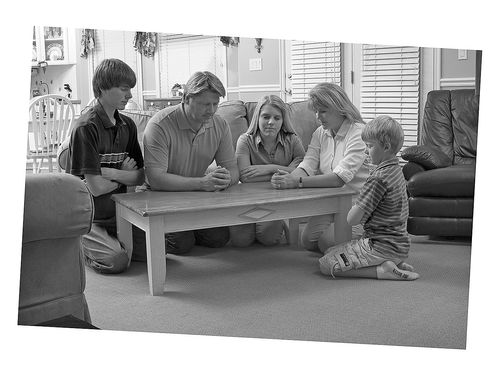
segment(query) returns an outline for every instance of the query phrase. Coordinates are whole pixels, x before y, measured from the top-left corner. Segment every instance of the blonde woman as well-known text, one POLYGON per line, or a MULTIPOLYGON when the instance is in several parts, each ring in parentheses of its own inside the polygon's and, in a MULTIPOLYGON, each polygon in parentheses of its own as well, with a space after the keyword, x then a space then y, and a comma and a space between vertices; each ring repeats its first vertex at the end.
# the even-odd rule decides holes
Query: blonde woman
MULTIPOLYGON (((269 181, 275 172, 279 170, 291 172, 297 167, 304 157, 305 152, 300 138, 296 135, 292 125, 288 107, 280 97, 273 95, 268 95, 260 99, 256 106, 248 131, 239 137, 236 148, 236 154, 241 183, 269 181)), ((286 228, 285 221, 273 221, 254 224, 235 226, 230 228, 232 245, 241 247, 248 246, 256 240, 263 245, 274 245, 280 242, 286 228)))
MULTIPOLYGON (((277 189, 325 187, 349 187, 356 192, 353 198, 353 204, 369 173, 369 164, 366 158, 365 145, 361 137, 361 133, 365 123, 359 112, 349 99, 341 87, 332 83, 319 83, 309 93, 309 103, 321 125, 313 134, 304 159, 293 172, 280 169, 273 176, 271 180, 273 187, 277 189)), ((332 224, 334 219, 332 215, 324 215, 310 218, 302 234, 301 240, 304 247, 309 250, 323 252, 335 244, 332 224)), ((362 234, 362 226, 353 226, 353 237, 358 239, 362 234)))

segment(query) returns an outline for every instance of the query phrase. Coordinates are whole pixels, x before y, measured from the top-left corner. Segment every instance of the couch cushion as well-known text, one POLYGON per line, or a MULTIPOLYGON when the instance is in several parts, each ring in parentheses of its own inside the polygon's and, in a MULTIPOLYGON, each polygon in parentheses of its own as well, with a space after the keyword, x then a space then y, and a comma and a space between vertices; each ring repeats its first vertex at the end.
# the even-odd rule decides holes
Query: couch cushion
POLYGON ((421 131, 421 144, 433 147, 441 151, 445 154, 453 161, 454 154, 453 147, 453 134, 450 107, 450 90, 435 90, 428 93, 425 105, 423 121, 421 131))
POLYGON ((472 218, 450 218, 428 217, 413 217, 409 216, 407 224, 407 229, 408 233, 415 235, 454 236, 461 236, 470 237, 472 234, 472 218))
MULTIPOLYGON (((243 102, 239 100, 231 100, 233 101, 222 102, 219 107, 216 113, 226 120, 230 126, 234 144, 235 145, 240 135, 247 130, 252 118, 257 102, 243 102)), ((313 133, 319 125, 313 110, 309 109, 307 101, 302 101, 289 104, 291 119, 295 131, 300 138, 305 149, 308 147, 313 133)))
POLYGON ((69 150, 70 136, 68 136, 61 144, 58 148, 57 153, 57 162, 61 170, 65 171, 67 164, 67 160, 69 156, 69 150))
POLYGON ((249 126, 252 120, 257 103, 258 102, 245 102, 245 104, 247 111, 247 116, 248 124, 249 126))
POLYGON ((429 170, 413 175, 408 181, 408 189, 410 196, 443 197, 473 197, 475 185, 475 165, 455 165, 447 167, 429 170))
POLYGON ((151 118, 157 111, 145 110, 137 110, 127 109, 119 112, 126 116, 127 116, 133 120, 137 128, 137 135, 138 141, 142 151, 143 149, 143 136, 145 128, 148 122, 151 118))
POLYGON ((440 198, 432 197, 409 197, 409 216, 414 217, 437 217, 460 218, 473 218, 473 207, 474 201, 473 197, 438 197, 440 198))
POLYGON ((290 110, 291 120, 295 130, 297 134, 301 139, 305 150, 308 148, 312 135, 319 125, 314 112, 308 107, 308 101, 302 101, 300 102, 294 102, 290 104, 290 110))
POLYGON ((451 110, 453 134, 453 138, 454 164, 471 164, 475 162, 477 147, 478 117, 479 97, 475 95, 475 89, 464 89, 462 90, 454 90, 450 92, 451 96, 451 110))
POLYGON ((247 112, 245 104, 239 100, 231 100, 233 101, 221 102, 216 113, 220 116, 227 122, 230 127, 231 132, 233 141, 234 148, 238 139, 241 134, 245 132, 248 128, 247 112))

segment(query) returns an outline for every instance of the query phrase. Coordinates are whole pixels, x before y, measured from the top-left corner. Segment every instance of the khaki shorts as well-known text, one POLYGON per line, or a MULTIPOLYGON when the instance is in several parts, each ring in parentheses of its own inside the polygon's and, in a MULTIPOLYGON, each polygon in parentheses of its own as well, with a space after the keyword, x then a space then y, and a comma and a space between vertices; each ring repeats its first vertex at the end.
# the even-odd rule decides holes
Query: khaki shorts
POLYGON ((361 238, 329 248, 325 253, 325 255, 319 260, 321 271, 325 273, 333 275, 334 272, 346 271, 350 270, 379 265, 387 261, 392 261, 396 264, 400 263, 401 259, 385 256, 375 250, 370 246, 369 239, 365 238, 361 238))

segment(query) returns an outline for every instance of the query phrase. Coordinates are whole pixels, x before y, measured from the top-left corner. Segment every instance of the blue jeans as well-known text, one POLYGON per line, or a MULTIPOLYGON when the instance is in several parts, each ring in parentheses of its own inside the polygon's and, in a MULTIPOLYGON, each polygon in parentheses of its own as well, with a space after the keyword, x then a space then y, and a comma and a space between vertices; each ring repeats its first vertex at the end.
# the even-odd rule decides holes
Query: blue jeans
MULTIPOLYGON (((216 228, 212 228, 179 232, 165 234, 165 247, 166 253, 177 254, 183 254, 190 251, 195 245, 198 245, 211 248, 220 248, 225 246, 229 240, 229 231, 228 227, 218 227, 216 228)), ((132 258, 133 261, 146 261, 146 240, 144 231, 133 225, 133 248, 134 250, 132 258)))
POLYGON ((117 238, 116 229, 116 223, 114 218, 105 223, 93 223, 90 232, 82 236, 80 242, 82 251, 86 265, 99 273, 108 274, 121 273, 128 267, 128 256, 126 251, 121 245, 117 238))
POLYGON ((286 224, 282 219, 277 221, 273 221, 249 224, 231 226, 230 229, 231 244, 237 247, 246 247, 252 245, 256 239, 260 243, 266 246, 272 246, 280 243, 284 232, 285 232, 286 224))

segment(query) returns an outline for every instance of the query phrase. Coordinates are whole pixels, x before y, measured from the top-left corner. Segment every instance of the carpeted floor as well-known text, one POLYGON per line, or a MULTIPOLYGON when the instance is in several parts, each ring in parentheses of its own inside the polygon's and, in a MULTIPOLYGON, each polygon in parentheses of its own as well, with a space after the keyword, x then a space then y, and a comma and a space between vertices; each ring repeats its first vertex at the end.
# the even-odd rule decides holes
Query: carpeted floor
POLYGON ((149 295, 146 264, 133 262, 129 270, 121 275, 100 275, 87 268, 86 294, 93 325, 102 329, 187 334, 335 342, 465 349, 466 341, 470 256, 470 242, 462 240, 430 240, 426 237, 413 237, 409 261, 422 276, 419 280, 412 282, 383 281, 364 279, 331 279, 319 273, 317 254, 284 246, 268 248, 257 246, 245 249, 232 248, 212 249, 197 247, 190 254, 183 256, 167 255, 167 275, 164 295, 156 297, 149 295))

